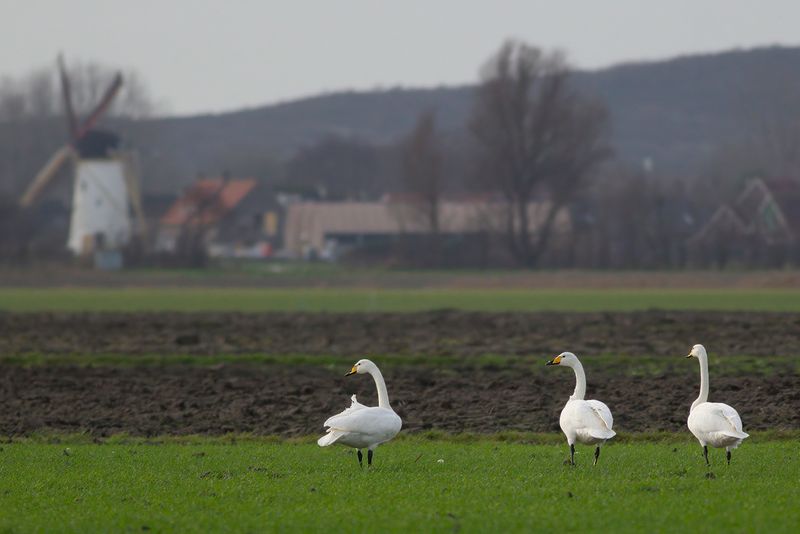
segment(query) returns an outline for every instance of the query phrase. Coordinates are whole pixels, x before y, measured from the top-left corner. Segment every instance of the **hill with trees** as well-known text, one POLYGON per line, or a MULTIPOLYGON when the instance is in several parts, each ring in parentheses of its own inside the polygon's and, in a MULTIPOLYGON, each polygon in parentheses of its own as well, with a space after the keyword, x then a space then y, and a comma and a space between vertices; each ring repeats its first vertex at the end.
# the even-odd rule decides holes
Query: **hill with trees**
MULTIPOLYGON (((226 169, 231 175, 251 175, 264 179, 277 179, 284 174, 284 163, 298 151, 330 136, 357 140, 362 143, 383 146, 395 143, 410 132, 422 112, 434 111, 438 129, 455 138, 467 138, 466 126, 475 102, 476 86, 409 88, 331 93, 272 105, 217 114, 145 119, 116 118, 110 126, 122 133, 126 143, 139 151, 146 191, 172 194, 202 174, 215 175, 226 169)), ((599 70, 574 72, 572 80, 578 90, 605 101, 609 112, 612 148, 620 161, 638 166, 648 157, 660 174, 689 177, 701 172, 719 148, 739 141, 763 127, 765 121, 791 111, 800 116, 800 47, 772 47, 683 57, 668 60, 626 64, 599 70)), ((0 184, 5 191, 19 192, 45 156, 62 141, 63 122, 56 117, 34 117, 30 123, 3 120, 0 112, 0 139, 28 139, 24 145, 30 156, 16 149, 14 171, 0 172, 0 184)))

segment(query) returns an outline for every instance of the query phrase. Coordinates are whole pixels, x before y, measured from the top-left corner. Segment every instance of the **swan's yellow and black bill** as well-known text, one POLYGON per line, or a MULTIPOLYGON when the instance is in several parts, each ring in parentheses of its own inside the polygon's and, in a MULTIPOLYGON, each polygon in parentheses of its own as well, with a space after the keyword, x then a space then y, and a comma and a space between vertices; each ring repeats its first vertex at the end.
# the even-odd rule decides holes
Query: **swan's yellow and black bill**
POLYGON ((689 354, 684 358, 692 358, 693 355, 691 353, 689 354))
POLYGON ((355 365, 354 365, 349 372, 344 375, 345 376, 349 376, 357 373, 357 369, 355 365))
POLYGON ((546 365, 559 365, 562 358, 560 355, 554 358, 546 363, 546 365))

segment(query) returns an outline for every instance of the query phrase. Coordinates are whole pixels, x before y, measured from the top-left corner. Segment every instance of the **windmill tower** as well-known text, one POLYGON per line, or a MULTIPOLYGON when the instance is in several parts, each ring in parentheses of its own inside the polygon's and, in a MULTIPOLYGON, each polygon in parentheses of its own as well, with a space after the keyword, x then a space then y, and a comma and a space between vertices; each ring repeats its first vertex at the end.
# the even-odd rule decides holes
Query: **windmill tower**
POLYGON ((68 124, 69 138, 66 144, 57 150, 36 176, 20 200, 20 205, 25 208, 33 204, 65 164, 72 162, 74 171, 74 179, 69 234, 67 246, 75 255, 87 255, 97 251, 118 251, 127 245, 134 234, 144 232, 144 223, 138 179, 134 171, 131 155, 118 150, 119 138, 113 133, 94 128, 99 119, 108 109, 122 86, 122 76, 118 72, 97 105, 81 122, 76 115, 72 103, 70 82, 63 60, 60 56, 58 62, 64 106, 68 124), (135 212, 138 225, 134 226, 131 211, 135 212))

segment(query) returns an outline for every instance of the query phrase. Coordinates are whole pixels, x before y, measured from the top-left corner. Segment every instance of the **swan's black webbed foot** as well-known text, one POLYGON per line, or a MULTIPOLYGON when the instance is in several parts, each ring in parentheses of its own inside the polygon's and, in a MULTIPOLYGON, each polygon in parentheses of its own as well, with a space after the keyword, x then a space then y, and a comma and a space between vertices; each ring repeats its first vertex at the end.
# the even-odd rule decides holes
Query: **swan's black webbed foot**
POLYGON ((731 454, 730 450, 727 450, 726 452, 727 464, 730 465, 731 458, 731 454))
POLYGON ((599 444, 596 448, 594 456, 594 464, 592 465, 597 465, 598 460, 600 455, 600 447, 599 444))
POLYGON ((357 454, 359 465, 359 466, 363 468, 363 457, 362 453, 360 449, 357 449, 357 454))
POLYGON ((371 467, 373 458, 373 450, 369 449, 371 450, 368 450, 368 467, 371 467))
POLYGON ((574 466, 575 464, 574 457, 575 451, 574 444, 570 444, 570 465, 574 466))
POLYGON ((710 463, 708 459, 708 450, 707 446, 703 446, 703 452, 706 464, 706 465, 710 467, 710 463))

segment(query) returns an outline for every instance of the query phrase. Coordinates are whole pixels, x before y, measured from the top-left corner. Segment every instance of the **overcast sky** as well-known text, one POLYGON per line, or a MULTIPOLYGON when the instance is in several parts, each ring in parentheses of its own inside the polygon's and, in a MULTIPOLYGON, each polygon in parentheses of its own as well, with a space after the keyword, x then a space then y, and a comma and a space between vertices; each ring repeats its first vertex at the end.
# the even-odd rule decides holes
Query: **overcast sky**
POLYGON ((90 59, 137 70, 170 115, 227 110, 276 102, 333 90, 467 83, 475 80, 478 67, 506 37, 518 37, 538 46, 563 48, 577 67, 594 68, 630 60, 659 59, 681 54, 777 44, 800 45, 800 0, 666 0, 518 0, 471 1, 467 0, 280 0, 134 0, 0 0, 0 75, 21 75, 36 66, 51 65, 60 49, 70 58, 90 59))

